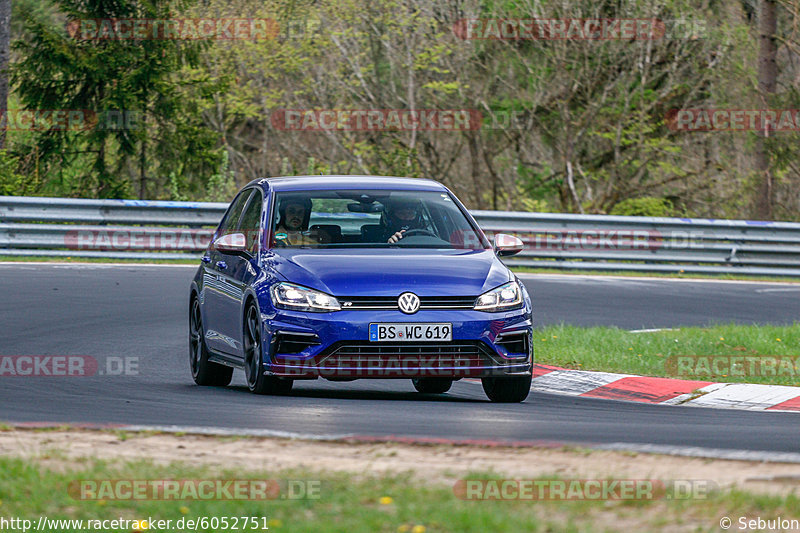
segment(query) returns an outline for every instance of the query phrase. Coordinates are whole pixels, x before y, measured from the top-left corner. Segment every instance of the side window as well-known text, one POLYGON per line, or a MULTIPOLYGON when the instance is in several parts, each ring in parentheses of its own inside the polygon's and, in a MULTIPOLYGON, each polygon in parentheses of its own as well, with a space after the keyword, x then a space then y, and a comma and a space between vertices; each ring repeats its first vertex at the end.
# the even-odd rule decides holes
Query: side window
POLYGON ((229 208, 221 224, 217 234, 217 238, 237 231, 239 220, 247 200, 252 192, 251 188, 240 193, 233 202, 229 208))
POLYGON ((261 219, 262 199, 260 191, 256 191, 252 196, 243 214, 239 228, 239 232, 244 233, 247 239, 247 248, 251 254, 255 254, 258 250, 260 223, 261 219))

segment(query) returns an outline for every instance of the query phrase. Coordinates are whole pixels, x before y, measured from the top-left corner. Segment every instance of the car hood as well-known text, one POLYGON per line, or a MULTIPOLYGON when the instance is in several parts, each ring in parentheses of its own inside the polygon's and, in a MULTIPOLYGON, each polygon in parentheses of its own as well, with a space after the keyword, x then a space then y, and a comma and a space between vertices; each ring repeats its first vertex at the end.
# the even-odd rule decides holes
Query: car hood
POLYGON ((337 296, 396 296, 405 291, 410 291, 422 296, 477 296, 512 279, 512 275, 491 250, 405 250, 394 248, 385 250, 365 249, 288 249, 272 250, 264 256, 264 266, 289 281, 337 296))

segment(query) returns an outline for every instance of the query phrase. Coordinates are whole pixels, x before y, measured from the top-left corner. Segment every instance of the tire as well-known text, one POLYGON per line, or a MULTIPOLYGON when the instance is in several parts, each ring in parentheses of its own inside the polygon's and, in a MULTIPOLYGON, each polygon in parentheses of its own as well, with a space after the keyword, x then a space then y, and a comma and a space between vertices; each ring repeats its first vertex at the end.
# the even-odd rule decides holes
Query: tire
POLYGON ((490 377, 482 378, 482 384, 484 391, 489 399, 493 402, 502 403, 519 403, 525 400, 530 392, 532 380, 532 375, 525 376, 499 377, 490 377))
POLYGON ((453 380, 445 378, 422 378, 418 379, 412 379, 412 383, 416 390, 421 393, 439 394, 444 393, 450 390, 453 380))
POLYGON ((293 380, 264 375, 262 360, 262 346, 261 339, 260 314, 255 304, 251 302, 248 306, 244 317, 243 330, 245 361, 245 371, 247 384, 250 391, 256 394, 265 395, 265 394, 282 395, 288 394, 291 390, 293 385, 293 380))
POLYGON ((193 297, 190 306, 189 347, 189 356, 190 368, 193 379, 197 385, 206 386, 226 386, 230 384, 232 378, 233 368, 208 361, 209 353, 205 341, 205 333, 202 322, 202 315, 198 299, 193 297))

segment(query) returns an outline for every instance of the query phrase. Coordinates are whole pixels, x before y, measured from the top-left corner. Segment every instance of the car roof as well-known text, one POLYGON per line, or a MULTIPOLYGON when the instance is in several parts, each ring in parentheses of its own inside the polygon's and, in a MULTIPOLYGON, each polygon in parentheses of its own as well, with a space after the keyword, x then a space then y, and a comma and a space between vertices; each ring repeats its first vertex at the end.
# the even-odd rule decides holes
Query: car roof
POLYGON ((270 189, 277 191, 293 191, 339 189, 373 189, 382 190, 391 189, 429 191, 446 191, 445 186, 435 180, 419 178, 395 177, 360 175, 312 175, 308 176, 274 177, 258 179, 251 182, 247 186, 258 185, 265 190, 270 189))

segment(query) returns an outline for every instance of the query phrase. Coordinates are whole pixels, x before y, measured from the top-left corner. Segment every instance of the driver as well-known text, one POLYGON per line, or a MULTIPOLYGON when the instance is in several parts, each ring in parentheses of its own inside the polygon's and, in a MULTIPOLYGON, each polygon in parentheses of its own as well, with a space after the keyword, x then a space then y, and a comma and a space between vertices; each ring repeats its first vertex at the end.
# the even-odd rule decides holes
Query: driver
POLYGON ((318 244, 318 239, 307 230, 311 212, 311 199, 302 197, 290 197, 282 199, 279 209, 280 218, 276 227, 274 238, 278 246, 300 246, 318 244))
POLYGON ((402 239, 407 231, 417 229, 422 229, 426 226, 422 218, 419 201, 407 198, 390 198, 385 204, 385 218, 386 234, 388 238, 387 242, 392 245, 402 239))

